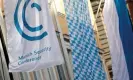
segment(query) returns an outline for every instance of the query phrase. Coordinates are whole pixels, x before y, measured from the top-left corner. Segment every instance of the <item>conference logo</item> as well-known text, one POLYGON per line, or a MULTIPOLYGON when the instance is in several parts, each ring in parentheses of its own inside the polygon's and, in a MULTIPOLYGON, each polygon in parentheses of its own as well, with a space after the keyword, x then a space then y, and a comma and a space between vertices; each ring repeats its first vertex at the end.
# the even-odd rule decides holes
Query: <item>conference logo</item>
MULTIPOLYGON (((48 34, 46 31, 41 34, 38 36, 29 36, 28 34, 24 33, 20 26, 18 18, 18 14, 19 8, 21 4, 22 0, 18 0, 18 2, 15 10, 14 17, 14 23, 15 25, 17 30, 21 36, 27 40, 32 41, 40 40, 47 36, 48 34)), ((25 0, 25 1, 22 11, 22 18, 23 24, 26 29, 31 32, 35 32, 39 31, 43 29, 43 25, 33 26, 31 26, 27 23, 25 15, 26 15, 25 12, 26 14, 26 9, 30 1, 31 0, 25 0)), ((32 3, 31 6, 31 8, 35 8, 40 12, 42 9, 39 4, 35 3, 32 3)))

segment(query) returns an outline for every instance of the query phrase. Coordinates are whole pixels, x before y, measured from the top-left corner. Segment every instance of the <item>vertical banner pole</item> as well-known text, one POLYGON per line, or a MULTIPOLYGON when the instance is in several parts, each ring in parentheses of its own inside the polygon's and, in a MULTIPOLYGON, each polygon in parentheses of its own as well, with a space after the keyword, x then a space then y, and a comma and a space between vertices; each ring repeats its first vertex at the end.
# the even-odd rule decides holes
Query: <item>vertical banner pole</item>
POLYGON ((69 58, 68 53, 66 49, 65 42, 63 36, 63 34, 60 28, 60 26, 58 20, 57 14, 57 10, 55 2, 55 0, 53 0, 54 5, 53 3, 54 7, 53 5, 54 9, 54 13, 56 20, 57 26, 60 33, 60 37, 62 46, 64 52, 64 56, 67 69, 70 80, 74 80, 73 75, 73 70, 71 66, 70 65, 70 61, 68 60, 69 58))
MULTIPOLYGON (((0 37, 2 44, 2 46, 3 48, 6 61, 7 67, 8 69, 9 63, 9 59, 7 50, 6 46, 3 35, 2 30, 0 25, 0 37)), ((13 74, 11 73, 9 73, 10 79, 13 80, 15 80, 13 78, 13 74)))

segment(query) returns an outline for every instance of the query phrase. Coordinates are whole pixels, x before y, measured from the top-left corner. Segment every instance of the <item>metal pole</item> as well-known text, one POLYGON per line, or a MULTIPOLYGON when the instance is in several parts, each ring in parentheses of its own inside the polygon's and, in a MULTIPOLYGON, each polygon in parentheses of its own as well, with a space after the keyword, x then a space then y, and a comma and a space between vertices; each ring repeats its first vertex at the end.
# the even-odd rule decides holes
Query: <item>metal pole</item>
POLYGON ((100 2, 98 8, 96 15, 95 21, 93 26, 97 25, 96 24, 96 22, 98 15, 98 14, 100 10, 101 5, 103 0, 100 0, 100 2))
POLYGON ((58 29, 58 30, 60 33, 60 37, 62 46, 64 53, 64 55, 66 66, 68 72, 69 78, 70 80, 74 80, 73 75, 73 70, 71 66, 70 65, 70 61, 68 60, 69 58, 66 46, 65 47, 65 42, 63 37, 63 33, 62 32, 58 21, 57 10, 55 2, 55 0, 52 0, 51 5, 53 1, 54 9, 54 14, 55 16, 58 29))
MULTIPOLYGON (((4 72, 4 68, 3 64, 2 55, 1 56, 2 52, 0 50, 0 59, 1 63, 0 61, 1 64, 2 72, 1 76, 2 74, 2 79, 6 80, 5 79, 4 72)), ((1 39, 0 37, 0 41, 1 43, 1 39)))
MULTIPOLYGON (((0 25, 0 36, 3 48, 6 61, 7 65, 8 68, 9 65, 9 59, 7 50, 6 46, 3 35, 2 30, 0 25)), ((9 73, 10 79, 13 80, 15 80, 13 78, 13 74, 11 73, 9 73)))

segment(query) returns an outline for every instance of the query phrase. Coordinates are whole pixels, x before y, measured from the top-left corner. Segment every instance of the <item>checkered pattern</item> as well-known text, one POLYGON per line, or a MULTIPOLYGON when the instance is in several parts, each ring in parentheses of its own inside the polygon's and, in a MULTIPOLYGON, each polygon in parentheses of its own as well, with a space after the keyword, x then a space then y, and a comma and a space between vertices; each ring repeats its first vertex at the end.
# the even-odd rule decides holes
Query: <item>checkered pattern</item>
POLYGON ((105 75, 106 76, 104 71, 102 67, 100 58, 98 54, 98 50, 96 46, 96 42, 95 42, 93 30, 91 24, 90 18, 89 16, 87 0, 64 0, 65 7, 67 19, 68 26, 69 28, 70 42, 72 50, 73 66, 74 76, 74 80, 104 80, 106 79, 105 75))

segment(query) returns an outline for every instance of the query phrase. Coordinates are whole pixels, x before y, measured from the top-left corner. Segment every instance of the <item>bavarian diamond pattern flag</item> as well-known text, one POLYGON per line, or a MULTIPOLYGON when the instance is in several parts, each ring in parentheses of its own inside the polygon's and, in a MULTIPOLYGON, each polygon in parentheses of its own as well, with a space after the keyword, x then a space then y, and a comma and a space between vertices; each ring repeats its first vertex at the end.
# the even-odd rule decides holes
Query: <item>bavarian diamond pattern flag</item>
POLYGON ((105 80, 106 78, 106 76, 104 70, 103 70, 101 62, 100 57, 98 54, 98 50, 96 46, 96 42, 94 38, 94 35, 90 19, 89 15, 88 8, 87 0, 64 0, 65 8, 66 12, 66 16, 69 29, 70 41, 71 46, 72 50, 73 65, 74 79, 75 80, 105 80))

